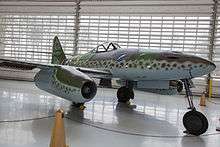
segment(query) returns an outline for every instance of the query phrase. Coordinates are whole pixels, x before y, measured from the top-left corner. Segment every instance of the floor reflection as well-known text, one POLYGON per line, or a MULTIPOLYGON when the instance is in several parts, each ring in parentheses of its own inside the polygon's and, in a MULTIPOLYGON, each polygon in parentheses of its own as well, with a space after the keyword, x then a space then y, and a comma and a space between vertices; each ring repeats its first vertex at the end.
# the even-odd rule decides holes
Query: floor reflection
POLYGON ((206 142, 205 144, 204 138, 199 137, 195 137, 183 136, 181 140, 181 143, 182 147, 196 146, 201 147, 206 147, 206 142))
POLYGON ((112 131, 115 131, 128 134, 136 134, 142 136, 176 136, 180 135, 178 128, 167 121, 165 120, 158 119, 155 117, 136 110, 136 107, 125 105, 127 104, 117 103, 118 104, 107 102, 101 102, 93 101, 93 102, 86 105, 87 107, 85 111, 81 111, 73 107, 70 108, 66 115, 66 117, 72 120, 89 125, 91 125, 100 128, 112 131))
MULTIPOLYGON (((19 82, 10 82, 2 80, 0 87, 0 122, 27 119, 32 119, 54 115, 54 112, 61 107, 66 113, 66 117, 76 122, 111 131, 116 131, 124 133, 141 135, 142 136, 147 136, 164 137, 171 136, 175 137, 184 136, 183 131, 182 118, 186 111, 186 104, 185 99, 181 96, 164 96, 143 92, 135 91, 135 100, 132 102, 135 103, 135 107, 131 107, 118 103, 115 97, 116 89, 99 89, 95 98, 90 102, 86 103, 86 108, 83 112, 71 106, 71 102, 49 94, 48 93, 38 89, 31 83, 20 84, 19 82)), ((210 126, 208 132, 204 135, 215 133, 215 125, 219 123, 220 109, 215 104, 209 104, 208 106, 200 110, 204 112, 208 117, 210 126)), ((6 134, 7 139, 7 133, 2 133, 16 129, 16 127, 10 126, 3 126, 8 130, 0 129, 0 135, 6 134)), ((19 130, 25 130, 23 125, 19 130)), ((194 101, 197 107, 198 100, 194 101)))

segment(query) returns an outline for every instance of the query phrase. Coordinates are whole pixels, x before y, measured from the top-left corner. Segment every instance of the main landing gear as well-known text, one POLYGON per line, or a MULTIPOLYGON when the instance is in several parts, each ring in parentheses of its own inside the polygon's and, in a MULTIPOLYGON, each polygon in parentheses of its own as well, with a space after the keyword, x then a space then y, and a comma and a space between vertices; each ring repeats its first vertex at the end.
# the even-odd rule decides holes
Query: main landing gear
POLYGON ((186 92, 186 94, 189 105, 190 112, 189 110, 183 117, 183 124, 186 130, 185 132, 189 134, 195 135, 198 136, 206 132, 208 128, 208 121, 206 117, 200 112, 196 111, 196 110, 193 103, 193 98, 192 93, 190 89, 192 83, 191 82, 189 79, 184 79, 181 81, 185 84, 184 85, 186 92))
POLYGON ((134 99, 133 84, 132 82, 126 81, 126 86, 123 86, 118 89, 117 94, 118 102, 125 103, 129 103, 130 99, 134 99))

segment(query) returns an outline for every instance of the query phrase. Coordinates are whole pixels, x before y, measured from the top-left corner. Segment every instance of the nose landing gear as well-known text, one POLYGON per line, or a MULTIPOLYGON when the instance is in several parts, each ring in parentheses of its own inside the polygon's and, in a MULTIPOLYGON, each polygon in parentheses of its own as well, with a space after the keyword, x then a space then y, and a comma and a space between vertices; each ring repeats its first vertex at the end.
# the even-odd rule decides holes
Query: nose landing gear
POLYGON ((200 112, 199 112, 194 109, 194 110, 189 111, 184 115, 183 120, 183 124, 186 129, 186 133, 198 136, 204 133, 205 133, 208 128, 208 121, 206 117, 200 112))
POLYGON ((187 99, 189 104, 189 109, 192 109, 186 113, 183 117, 183 124, 186 129, 186 133, 198 136, 206 132, 208 128, 208 121, 206 117, 200 112, 196 111, 196 110, 193 103, 193 98, 192 93, 190 89, 191 84, 189 79, 185 79, 181 80, 183 81, 186 92, 187 99))
MULTIPOLYGON (((206 132, 208 128, 208 121, 206 117, 200 112, 198 112, 194 106, 193 101, 193 97, 192 93, 190 89, 192 86, 192 82, 188 79, 183 79, 182 82, 184 83, 185 91, 186 89, 186 94, 189 105, 190 112, 189 110, 183 117, 183 124, 186 130, 187 131, 183 131, 186 133, 198 136, 206 132)), ((126 82, 126 86, 123 86, 118 89, 117 94, 118 102, 125 103, 129 104, 129 100, 132 99, 134 99, 133 84, 129 82, 126 82)))

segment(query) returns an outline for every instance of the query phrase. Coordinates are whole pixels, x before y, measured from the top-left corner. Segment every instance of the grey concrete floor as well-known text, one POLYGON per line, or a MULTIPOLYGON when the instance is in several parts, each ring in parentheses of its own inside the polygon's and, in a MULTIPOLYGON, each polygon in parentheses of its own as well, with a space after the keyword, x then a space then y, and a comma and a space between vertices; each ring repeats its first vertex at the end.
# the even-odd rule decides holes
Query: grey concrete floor
MULTIPOLYGON (((111 146, 120 147, 149 146, 162 147, 160 146, 173 147, 179 146, 186 147, 204 147, 209 146, 216 147, 220 147, 220 133, 215 130, 216 126, 220 126, 219 117, 220 119, 220 104, 216 104, 208 102, 206 107, 199 107, 199 99, 195 97, 195 104, 198 110, 202 111, 207 116, 210 125, 208 131, 204 134, 198 137, 183 134, 184 129, 182 122, 182 117, 187 110, 187 102, 184 96, 175 95, 173 96, 167 96, 138 91, 135 91, 135 100, 131 102, 136 105, 136 108, 129 108, 122 104, 118 104, 115 97, 116 89, 98 89, 98 93, 94 99, 86 104, 86 108, 83 112, 71 107, 71 102, 52 95, 36 88, 32 82, 28 82, 4 80, 0 80, 0 146, 9 147, 44 147, 49 146, 50 139, 54 118, 53 116, 55 111, 60 108, 64 109, 66 113, 64 121, 65 123, 67 142, 71 147, 96 147, 111 146)), ((220 103, 220 99, 214 99, 213 101, 220 103)))

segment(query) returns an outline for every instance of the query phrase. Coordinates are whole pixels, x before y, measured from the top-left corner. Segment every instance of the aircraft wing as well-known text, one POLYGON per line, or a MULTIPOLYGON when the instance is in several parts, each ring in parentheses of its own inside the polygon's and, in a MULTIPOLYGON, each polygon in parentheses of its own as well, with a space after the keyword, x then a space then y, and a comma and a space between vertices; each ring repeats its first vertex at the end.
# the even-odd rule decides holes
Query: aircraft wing
POLYGON ((32 70, 36 68, 44 69, 46 68, 55 67, 56 65, 45 64, 41 64, 37 63, 24 61, 20 61, 9 59, 0 59, 0 67, 7 68, 17 69, 22 70, 32 70))
POLYGON ((86 74, 91 77, 96 78, 111 78, 112 76, 111 72, 104 70, 100 70, 88 68, 80 67, 76 67, 76 69, 86 74))
MULTIPOLYGON (((37 63, 25 61, 20 61, 8 59, 0 59, 0 67, 16 69, 23 70, 32 70, 36 68, 43 69, 55 68, 57 67, 68 66, 66 65, 48 64, 37 63)), ((101 70, 87 68, 77 67, 69 66, 69 68, 74 68, 79 71, 86 74, 91 77, 94 78, 102 78, 106 77, 110 78, 112 74, 109 71, 101 70)))

